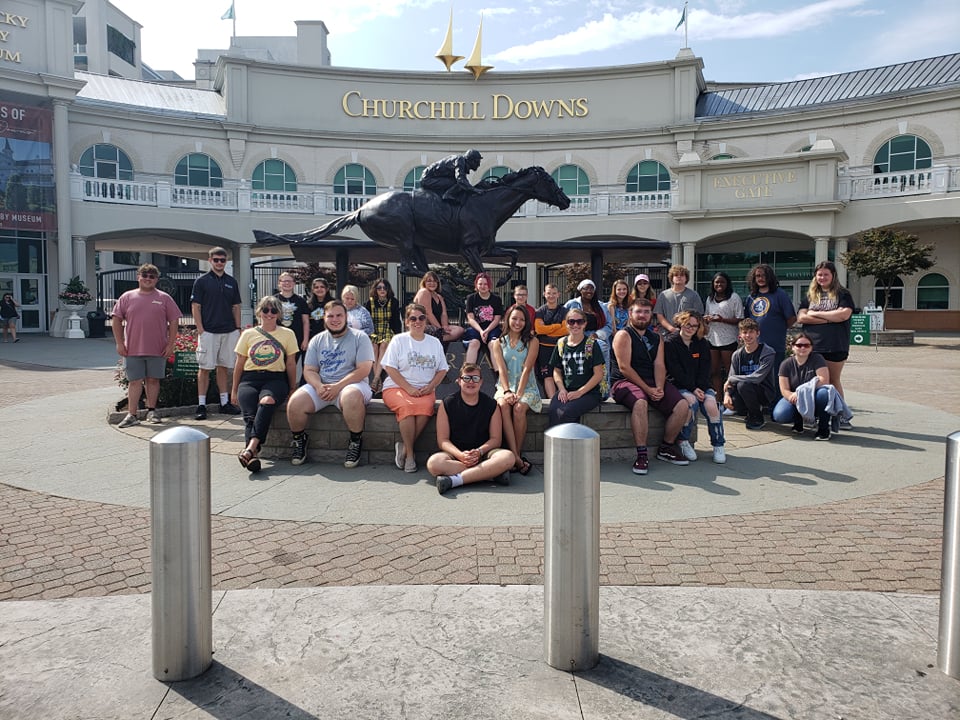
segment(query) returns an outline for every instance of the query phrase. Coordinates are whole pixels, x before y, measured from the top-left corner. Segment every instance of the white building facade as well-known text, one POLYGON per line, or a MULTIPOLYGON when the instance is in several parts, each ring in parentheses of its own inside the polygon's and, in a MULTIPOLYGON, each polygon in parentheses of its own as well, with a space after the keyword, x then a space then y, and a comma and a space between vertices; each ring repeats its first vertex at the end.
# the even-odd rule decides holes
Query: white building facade
MULTIPOLYGON (((23 114, 49 112, 55 208, 42 229, 0 220, 0 286, 35 291, 36 331, 46 331, 60 284, 77 273, 93 285, 96 250, 203 258, 215 244, 230 248, 240 286, 250 293, 251 262, 278 250, 254 245, 252 229, 295 233, 324 223, 383 191, 415 188, 423 167, 448 154, 476 147, 485 158, 473 179, 537 164, 552 174, 573 201, 566 212, 531 201, 500 229, 498 242, 518 248, 535 298, 544 266, 564 262, 681 263, 692 269, 698 291, 705 292, 714 271, 724 270, 741 286, 748 269, 760 261, 774 266, 784 288, 798 299, 819 260, 835 259, 859 306, 876 298, 873 278, 848 277, 839 260, 859 232, 878 226, 904 230, 935 246, 935 267, 901 281, 887 326, 960 331, 960 54, 793 83, 707 85, 702 60, 686 49, 672 60, 639 65, 554 71, 487 73, 475 81, 468 73, 362 70, 323 65, 330 59, 302 50, 307 62, 287 63, 228 54, 206 67, 202 89, 74 71, 70 29, 79 3, 66 0, 9 1, 8 12, 28 20, 11 29, 0 60, 0 106, 23 114)), ((397 256, 370 243, 355 227, 330 246, 301 259, 377 263, 395 277, 397 256)), ((314 48, 322 22, 297 27, 299 41, 314 48)))

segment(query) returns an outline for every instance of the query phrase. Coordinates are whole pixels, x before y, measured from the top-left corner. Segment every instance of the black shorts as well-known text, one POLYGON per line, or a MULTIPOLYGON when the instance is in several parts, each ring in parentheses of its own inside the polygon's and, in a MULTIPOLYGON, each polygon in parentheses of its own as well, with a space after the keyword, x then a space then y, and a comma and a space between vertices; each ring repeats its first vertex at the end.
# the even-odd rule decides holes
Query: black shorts
POLYGON ((710 344, 712 350, 733 352, 738 348, 739 344, 738 342, 734 342, 726 345, 717 346, 710 344))
POLYGON ((843 362, 847 360, 849 356, 849 351, 838 351, 836 352, 826 352, 820 353, 825 360, 829 362, 843 362))

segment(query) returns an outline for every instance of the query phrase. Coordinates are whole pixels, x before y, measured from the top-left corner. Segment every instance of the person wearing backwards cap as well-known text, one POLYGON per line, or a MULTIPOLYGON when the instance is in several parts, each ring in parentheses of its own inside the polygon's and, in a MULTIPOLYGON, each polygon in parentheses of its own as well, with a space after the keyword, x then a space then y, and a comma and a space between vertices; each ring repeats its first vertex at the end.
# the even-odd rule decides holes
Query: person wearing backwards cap
POLYGON ((575 308, 583 310, 586 320, 585 338, 595 334, 605 361, 606 369, 606 381, 605 386, 609 388, 610 352, 610 344, 613 333, 613 324, 605 306, 597 295, 596 286, 593 280, 588 278, 581 281, 577 286, 579 296, 571 299, 564 306, 569 310, 575 308))

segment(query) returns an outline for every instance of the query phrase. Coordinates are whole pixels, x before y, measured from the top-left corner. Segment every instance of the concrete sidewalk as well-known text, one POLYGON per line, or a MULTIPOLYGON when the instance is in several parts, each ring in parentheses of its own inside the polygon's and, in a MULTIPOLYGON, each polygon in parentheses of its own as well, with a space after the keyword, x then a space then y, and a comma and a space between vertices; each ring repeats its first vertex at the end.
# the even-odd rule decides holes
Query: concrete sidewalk
POLYGON ((406 475, 391 467, 269 464, 261 479, 244 474, 234 458, 240 420, 224 417, 197 424, 213 437, 214 667, 197 680, 166 685, 151 677, 148 458, 150 427, 126 433, 105 425, 106 407, 120 395, 111 379, 115 361, 113 341, 34 338, 0 347, 0 435, 13 439, 0 470, 0 637, 0 718, 568 718, 947 718, 960 714, 960 683, 935 669, 944 436, 960 427, 954 408, 960 340, 949 336, 912 351, 855 349, 845 377, 857 416, 854 430, 822 444, 777 430, 749 433, 731 421, 727 466, 703 460, 685 469, 655 462, 648 477, 638 478, 622 463, 602 467, 600 666, 572 676, 543 663, 542 476, 538 471, 506 488, 474 488, 439 497, 425 475, 406 475), (916 377, 909 402, 890 396, 889 387, 903 387, 905 367, 916 377))
POLYGON ((936 599, 890 594, 671 588, 601 588, 600 665, 572 676, 544 663, 542 587, 422 586, 215 592, 214 664, 196 680, 166 684, 153 679, 149 596, 0 604, 0 717, 24 720, 63 718, 131 719, 202 718, 388 719, 467 718, 487 719, 686 718, 898 720, 954 718, 960 711, 960 684, 935 669, 936 599))

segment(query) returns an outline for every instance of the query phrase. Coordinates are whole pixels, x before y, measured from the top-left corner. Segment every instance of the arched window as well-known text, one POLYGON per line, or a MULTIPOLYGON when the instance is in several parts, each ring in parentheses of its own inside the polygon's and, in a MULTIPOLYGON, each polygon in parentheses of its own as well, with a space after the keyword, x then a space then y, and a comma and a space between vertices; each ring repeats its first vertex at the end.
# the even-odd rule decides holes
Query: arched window
POLYGON ((174 179, 176 185, 196 187, 223 188, 223 177, 221 169, 214 159, 203 153, 192 153, 182 158, 176 165, 174 179))
POLYGON ((922 139, 913 135, 900 135, 886 142, 879 150, 874 159, 874 173, 883 173, 905 171, 930 168, 932 164, 932 155, 929 145, 922 139))
POLYGON ((645 160, 634 166, 628 174, 626 185, 626 192, 650 192, 669 191, 671 184, 669 171, 663 164, 652 160, 645 160))
POLYGON ((269 159, 260 163, 254 170, 251 181, 252 189, 257 190, 288 192, 297 192, 297 179, 294 171, 284 160, 274 159, 269 159))
POLYGON ((937 273, 929 273, 919 280, 917 291, 917 310, 937 309, 947 310, 949 306, 949 283, 944 275, 937 273))
POLYGON ((111 144, 96 144, 83 152, 79 160, 78 169, 82 176, 106 179, 133 180, 132 163, 124 151, 111 144))
POLYGON ((410 170, 405 177, 403 184, 403 191, 410 192, 421 188, 421 178, 426 166, 422 165, 419 165, 410 170))
POLYGON ((481 179, 496 178, 501 178, 512 170, 506 166, 498 165, 491 168, 484 173, 481 179))
POLYGON ((372 173, 361 164, 352 163, 344 166, 337 171, 334 180, 333 192, 337 194, 374 196, 377 192, 376 182, 372 173))
POLYGON ((732 154, 726 153, 721 153, 716 155, 715 155, 710 158, 712 160, 727 160, 735 158, 732 154))
MULTIPOLYGON (((889 303, 886 309, 903 309, 903 292, 904 284, 901 278, 897 276, 892 284, 890 290, 889 303)), ((884 303, 884 288, 882 284, 875 284, 874 293, 874 301, 877 306, 882 308, 884 303)))
POLYGON ((554 180, 568 196, 587 195, 590 193, 590 184, 587 174, 578 165, 562 165, 551 174, 554 180))

